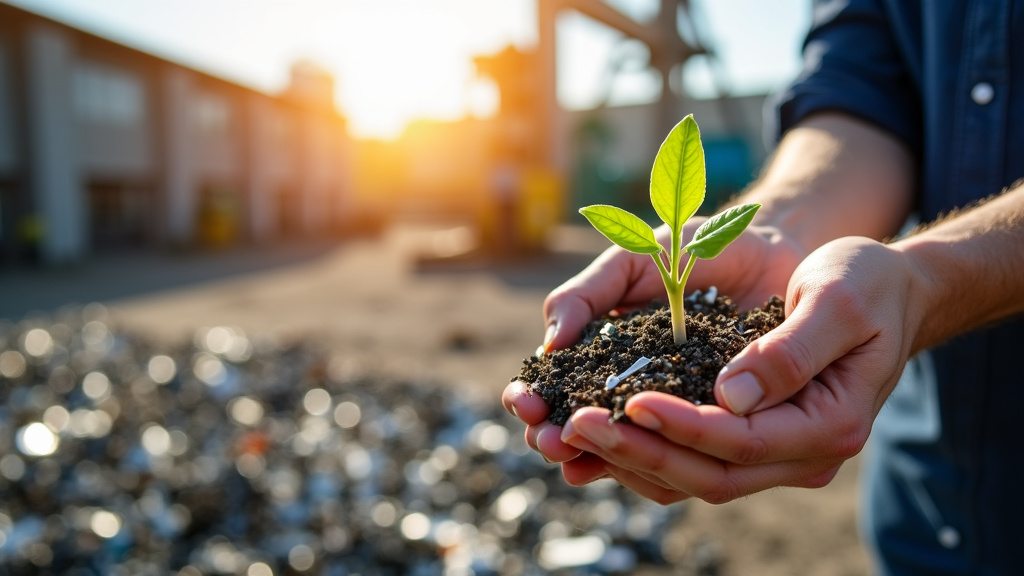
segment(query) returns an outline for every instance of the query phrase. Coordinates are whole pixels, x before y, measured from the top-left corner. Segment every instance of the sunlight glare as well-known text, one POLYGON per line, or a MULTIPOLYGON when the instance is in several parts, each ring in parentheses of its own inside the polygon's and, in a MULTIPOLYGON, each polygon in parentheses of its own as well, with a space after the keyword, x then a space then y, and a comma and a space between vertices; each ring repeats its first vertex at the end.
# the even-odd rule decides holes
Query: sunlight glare
POLYGON ((410 119, 427 116, 437 119, 457 119, 464 113, 466 96, 464 88, 473 76, 472 62, 465 56, 466 33, 455 15, 418 9, 411 9, 400 13, 373 12, 364 16, 358 28, 348 28, 339 43, 337 57, 343 72, 340 89, 343 110, 351 110, 350 127, 354 136, 398 136, 410 119))

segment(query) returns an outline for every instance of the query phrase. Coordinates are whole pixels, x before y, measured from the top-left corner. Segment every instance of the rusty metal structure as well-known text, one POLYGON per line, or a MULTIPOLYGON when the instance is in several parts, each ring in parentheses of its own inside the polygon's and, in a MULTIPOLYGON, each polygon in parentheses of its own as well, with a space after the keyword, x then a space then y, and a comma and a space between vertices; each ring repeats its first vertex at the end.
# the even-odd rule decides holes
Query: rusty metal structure
POLYGON ((502 99, 501 116, 505 125, 503 139, 517 150, 514 154, 532 163, 556 167, 562 164, 558 157, 560 138, 557 132, 561 111, 557 97, 557 72, 556 68, 557 22, 560 14, 567 11, 577 12, 646 45, 650 52, 650 66, 660 74, 662 85, 659 101, 653 106, 654 121, 658 126, 672 125, 676 121, 681 95, 672 89, 671 82, 674 69, 695 55, 710 53, 706 47, 688 42, 679 32, 682 26, 694 31, 690 0, 660 0, 659 14, 648 22, 638 22, 604 0, 538 0, 538 44, 532 52, 521 52, 511 47, 498 54, 475 59, 478 72, 491 77, 499 84, 502 99))
POLYGON ((705 48, 689 44, 679 33, 680 24, 689 25, 691 14, 689 0, 660 0, 659 14, 648 23, 639 23, 604 0, 538 0, 539 40, 537 50, 537 66, 534 72, 539 95, 538 101, 544 104, 538 119, 544 135, 540 141, 545 149, 542 155, 554 164, 555 136, 542 128, 555 125, 558 108, 556 93, 556 24, 558 15, 565 10, 574 10, 645 44, 650 50, 652 67, 660 73, 662 80, 662 89, 656 112, 658 122, 663 125, 673 125, 678 96, 671 91, 670 82, 673 68, 697 54, 706 53, 705 48))
MULTIPOLYGON (((496 54, 475 59, 478 74, 492 78, 498 85, 501 97, 500 111, 494 122, 488 152, 494 200, 484 204, 478 219, 486 243, 494 248, 509 242, 518 243, 520 248, 534 246, 541 242, 546 229, 562 218, 559 214, 568 204, 565 193, 571 178, 572 134, 579 119, 560 106, 557 94, 557 40, 559 15, 573 11, 621 33, 625 38, 642 42, 649 50, 649 65, 660 74, 662 84, 658 101, 645 107, 643 126, 634 126, 633 133, 650 135, 650 144, 656 146, 663 127, 671 127, 679 118, 683 98, 672 86, 673 74, 678 75, 677 68, 693 55, 708 53, 706 48, 688 42, 680 33, 681 28, 695 32, 689 0, 660 0, 659 13, 647 22, 635 20, 604 0, 537 0, 538 44, 531 52, 509 47, 496 54), (515 205, 506 205, 513 196, 515 205)), ((611 72, 614 62, 605 64, 611 72)))

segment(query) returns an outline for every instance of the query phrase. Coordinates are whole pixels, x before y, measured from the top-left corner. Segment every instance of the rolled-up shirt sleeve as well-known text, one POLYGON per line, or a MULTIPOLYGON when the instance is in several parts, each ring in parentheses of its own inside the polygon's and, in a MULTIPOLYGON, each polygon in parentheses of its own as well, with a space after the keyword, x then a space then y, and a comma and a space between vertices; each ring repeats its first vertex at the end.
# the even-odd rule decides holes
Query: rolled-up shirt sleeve
POLYGON ((788 130, 808 115, 821 111, 842 111, 874 124, 903 140, 913 151, 918 152, 921 144, 921 114, 919 89, 906 59, 912 56, 901 50, 884 7, 876 0, 819 0, 814 3, 812 26, 804 43, 802 72, 793 83, 770 99, 766 111, 766 137, 772 145, 788 130))

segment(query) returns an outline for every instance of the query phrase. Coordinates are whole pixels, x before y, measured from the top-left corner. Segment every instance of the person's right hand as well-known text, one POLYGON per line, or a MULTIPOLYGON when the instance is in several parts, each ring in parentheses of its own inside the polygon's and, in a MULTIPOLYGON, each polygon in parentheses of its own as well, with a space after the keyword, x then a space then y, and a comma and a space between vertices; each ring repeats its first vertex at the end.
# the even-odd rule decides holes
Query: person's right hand
MULTIPOLYGON (((653 299, 666 297, 665 287, 654 263, 649 256, 630 253, 612 246, 581 272, 550 293, 544 303, 543 312, 547 328, 543 348, 546 352, 575 344, 585 324, 609 311, 644 306, 653 299)), ((804 248, 773 227, 751 226, 740 237, 715 259, 702 261, 695 265, 687 285, 688 291, 716 286, 720 292, 730 296, 742 310, 761 306, 771 295, 785 295, 790 275, 807 254, 804 248)), ((561 442, 561 428, 546 421, 549 409, 542 399, 529 393, 529 383, 513 382, 504 390, 503 401, 504 406, 527 424, 526 436, 528 444, 550 461, 563 463, 563 474, 571 485, 583 484, 605 475, 615 476, 617 471, 601 459, 561 442)), ((694 219, 685 228, 683 237, 688 240, 704 219, 694 219)), ((667 227, 658 228, 658 240, 669 246, 667 227)))
MULTIPOLYGON (((922 321, 935 315, 934 259, 930 264, 898 243, 888 246, 867 238, 846 237, 832 241, 808 256, 794 272, 787 293, 787 319, 779 326, 756 340, 731 360, 719 376, 715 392, 723 393, 722 385, 744 373, 757 389, 756 397, 740 392, 738 405, 697 405, 675 396, 657 392, 644 392, 631 397, 623 407, 632 424, 610 422, 611 413, 607 409, 590 407, 576 411, 561 431, 564 442, 585 452, 587 467, 596 462, 621 484, 654 501, 668 503, 692 496, 714 503, 721 503, 777 486, 820 487, 829 483, 843 463, 861 450, 879 410, 895 386, 909 356, 922 345, 922 321)), ((581 474, 581 465, 565 463, 566 476, 581 474)))

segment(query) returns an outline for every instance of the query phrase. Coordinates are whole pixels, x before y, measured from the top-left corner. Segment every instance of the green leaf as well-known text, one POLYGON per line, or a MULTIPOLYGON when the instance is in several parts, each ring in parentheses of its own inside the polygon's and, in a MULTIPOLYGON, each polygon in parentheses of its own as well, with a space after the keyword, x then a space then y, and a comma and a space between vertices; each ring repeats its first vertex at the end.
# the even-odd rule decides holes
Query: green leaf
POLYGON ((691 242, 685 246, 684 250, 700 258, 709 259, 716 257, 733 241, 737 238, 750 223, 757 210, 760 208, 760 204, 745 204, 722 212, 709 219, 697 229, 691 242))
POLYGON ((596 229, 616 244, 629 251, 642 254, 656 254, 664 250, 655 239, 653 229, 646 223, 638 217, 617 207, 605 205, 594 205, 582 208, 578 211, 585 216, 596 229))
POLYGON ((650 191, 652 204, 659 216, 674 232, 678 233, 686 222, 697 210, 704 200, 706 184, 705 158, 698 127, 692 115, 688 115, 674 127, 660 147, 652 169, 650 191))

